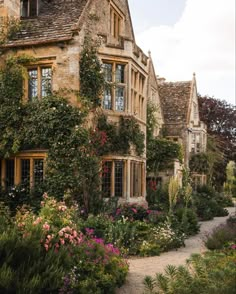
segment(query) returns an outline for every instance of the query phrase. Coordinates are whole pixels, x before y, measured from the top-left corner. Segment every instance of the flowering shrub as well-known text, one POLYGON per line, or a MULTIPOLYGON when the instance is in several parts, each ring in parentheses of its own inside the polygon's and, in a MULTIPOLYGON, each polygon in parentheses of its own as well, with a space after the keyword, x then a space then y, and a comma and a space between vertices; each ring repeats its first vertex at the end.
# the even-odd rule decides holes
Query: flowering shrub
POLYGON ((136 204, 134 204, 128 203, 123 205, 118 208, 117 209, 114 217, 116 218, 114 219, 122 219, 123 217, 128 218, 129 221, 138 220, 142 221, 148 218, 148 216, 150 212, 147 208, 147 207, 136 204))
POLYGON ((17 211, 16 217, 9 222, 7 215, 4 217, 6 226, 2 229, 2 233, 0 237, 0 292, 7 293, 39 293, 43 292, 50 293, 88 293, 94 292, 98 293, 114 293, 116 287, 123 285, 128 269, 127 262, 121 258, 119 250, 112 244, 106 244, 103 239, 95 237, 93 230, 88 228, 83 233, 80 229, 80 221, 77 220, 78 210, 76 204, 69 207, 62 201, 60 203, 44 194, 44 199, 41 204, 41 208, 38 215, 24 206, 17 211))

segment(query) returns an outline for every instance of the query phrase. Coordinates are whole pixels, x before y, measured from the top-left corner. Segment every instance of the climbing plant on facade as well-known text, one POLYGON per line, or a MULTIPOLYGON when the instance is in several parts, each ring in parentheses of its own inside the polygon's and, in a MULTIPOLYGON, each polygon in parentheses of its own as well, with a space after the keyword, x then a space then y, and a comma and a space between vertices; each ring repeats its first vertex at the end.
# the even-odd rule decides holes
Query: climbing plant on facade
POLYGON ((99 151, 100 155, 104 155, 110 153, 130 154, 132 145, 133 146, 137 155, 141 155, 144 151, 145 143, 144 145, 145 135, 141 130, 139 125, 135 118, 129 118, 121 116, 120 119, 119 124, 117 125, 111 122, 108 122, 107 117, 103 114, 98 116, 97 123, 97 129, 99 132, 103 132, 106 137, 106 142, 99 151))

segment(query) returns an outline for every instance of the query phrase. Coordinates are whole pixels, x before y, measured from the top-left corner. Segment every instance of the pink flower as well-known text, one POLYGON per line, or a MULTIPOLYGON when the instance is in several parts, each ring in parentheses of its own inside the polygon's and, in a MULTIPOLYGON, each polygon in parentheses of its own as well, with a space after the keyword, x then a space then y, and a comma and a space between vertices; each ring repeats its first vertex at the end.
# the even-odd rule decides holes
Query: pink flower
POLYGON ((43 195, 43 199, 47 199, 48 198, 48 194, 45 192, 43 195))
POLYGON ((231 249, 236 249, 236 244, 232 244, 234 245, 231 245, 231 249))
POLYGON ((135 208, 131 208, 131 210, 135 213, 137 213, 137 210, 135 208))
POLYGON ((64 245, 65 244, 65 240, 61 238, 60 237, 60 241, 61 245, 64 245))
POLYGON ((46 222, 45 224, 44 222, 43 228, 44 230, 49 231, 50 229, 50 225, 46 222))
POLYGON ((44 246, 46 250, 47 252, 49 248, 48 244, 44 244, 44 246))

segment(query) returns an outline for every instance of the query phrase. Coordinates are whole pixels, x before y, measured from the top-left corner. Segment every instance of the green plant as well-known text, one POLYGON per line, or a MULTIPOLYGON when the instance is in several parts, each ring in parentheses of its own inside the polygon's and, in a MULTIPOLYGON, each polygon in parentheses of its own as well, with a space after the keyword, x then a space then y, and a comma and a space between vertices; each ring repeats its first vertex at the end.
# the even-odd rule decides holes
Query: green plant
POLYGON ((211 234, 206 238, 205 243, 206 247, 211 250, 222 249, 229 243, 231 242, 235 244, 236 242, 236 225, 227 223, 228 224, 221 225, 215 228, 211 234))
POLYGON ((207 253, 203 256, 199 255, 192 255, 191 259, 188 261, 186 266, 181 266, 177 267, 172 265, 167 266, 164 274, 157 274, 156 278, 146 277, 144 283, 146 291, 145 293, 154 294, 200 294, 215 294, 224 293, 229 294, 234 293, 236 285, 235 277, 236 273, 235 263, 236 261, 236 251, 229 251, 227 252, 217 253, 213 252, 207 253))
POLYGON ((77 293, 78 289, 80 293, 91 293, 91 291, 98 293, 114 293, 115 288, 123 284, 128 271, 128 265, 120 256, 119 250, 111 244, 106 244, 103 239, 95 237, 92 229, 87 229, 83 234, 79 229, 81 225, 78 216, 78 207, 75 205, 67 206, 65 202, 59 202, 52 198, 49 198, 45 193, 41 204, 41 208, 38 214, 24 207, 17 211, 16 217, 8 220, 6 211, 5 223, 1 225, 0 248, 0 291, 3 293, 40 293, 44 292, 51 293, 77 293))
POLYGON ((179 183, 178 178, 172 176, 169 182, 168 188, 169 202, 169 214, 171 214, 173 213, 173 209, 177 202, 177 198, 179 191, 179 183))
POLYGON ((173 161, 177 159, 181 162, 182 162, 183 156, 183 151, 181 145, 180 145, 169 140, 157 138, 154 138, 147 142, 147 169, 149 172, 153 172, 156 174, 157 172, 167 168, 170 164, 173 164, 173 161))
POLYGON ((102 72, 102 67, 97 55, 97 50, 98 44, 95 43, 89 35, 84 39, 83 49, 80 55, 80 95, 87 98, 91 104, 95 108, 101 104, 101 95, 104 89, 105 81, 104 76, 102 72))
POLYGON ((217 201, 217 193, 212 187, 208 186, 201 186, 203 187, 198 187, 197 191, 193 194, 193 203, 196 208, 196 212, 198 216, 201 220, 208 220, 212 219, 216 216, 224 216, 228 215, 228 211, 221 206, 220 202, 217 201))
POLYGON ((175 210, 175 214, 179 223, 180 230, 181 229, 184 233, 186 235, 194 235, 198 233, 200 228, 200 225, 199 225, 197 216, 193 208, 178 208, 175 210))
POLYGON ((104 114, 97 116, 97 131, 104 132, 106 137, 105 142, 101 147, 99 151, 99 155, 109 154, 110 153, 114 153, 129 154, 132 144, 135 148, 137 155, 141 155, 144 151, 144 134, 141 130, 139 125, 135 118, 125 117, 121 116, 120 119, 119 124, 117 125, 108 121, 106 116, 104 114))

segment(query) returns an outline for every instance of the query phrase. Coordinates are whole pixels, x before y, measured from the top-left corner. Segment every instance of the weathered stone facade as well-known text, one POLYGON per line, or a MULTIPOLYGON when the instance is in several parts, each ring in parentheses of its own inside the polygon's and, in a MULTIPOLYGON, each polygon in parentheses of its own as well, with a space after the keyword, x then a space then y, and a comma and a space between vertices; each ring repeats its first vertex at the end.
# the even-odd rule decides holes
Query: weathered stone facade
MULTIPOLYGON (((80 54, 83 48, 84 37, 89 33, 93 39, 99 39, 101 44, 99 48, 99 59, 104 64, 122 68, 124 77, 122 83, 122 109, 116 110, 117 102, 113 96, 112 106, 102 110, 108 115, 109 120, 118 123, 120 116, 129 117, 135 117, 139 124, 142 131, 146 134, 146 104, 152 88, 157 92, 152 99, 159 99, 158 95, 156 79, 148 80, 150 69, 150 62, 148 58, 136 44, 135 40, 127 0, 115 0, 111 1, 103 0, 55 0, 47 1, 37 1, 37 16, 21 18, 22 28, 14 38, 10 40, 1 47, 1 61, 11 54, 16 55, 26 54, 37 58, 36 67, 50 66, 53 72, 52 89, 57 91, 61 88, 76 90, 80 89, 79 66, 80 54)), ((146 153, 139 157, 132 151, 130 155, 125 154, 121 155, 111 154, 103 158, 103 162, 110 162, 112 166, 111 179, 111 196, 115 196, 115 174, 116 162, 122 163, 122 195, 120 195, 120 202, 138 202, 145 203, 146 189, 146 153)), ((20 0, 2 2, 1 11, 11 16, 14 10, 15 16, 20 17, 20 0)), ((77 104, 76 96, 71 95, 71 103, 77 104)), ((25 90, 25 98, 27 102, 27 84, 25 90)), ((28 5, 28 14, 30 9, 28 5)))
MULTIPOLYGON (((195 75, 194 73, 192 81, 178 82, 171 82, 159 81, 159 91, 161 102, 164 118, 164 128, 166 137, 174 141, 179 143, 183 146, 184 156, 184 166, 188 168, 191 154, 202 152, 206 152, 207 134, 206 125, 200 120, 199 115, 198 101, 196 81, 195 75)), ((182 167, 178 163, 171 174, 178 175, 181 177, 181 173, 182 167)), ((203 184, 206 183, 206 176, 197 174, 193 175, 199 179, 199 184, 203 184)))

